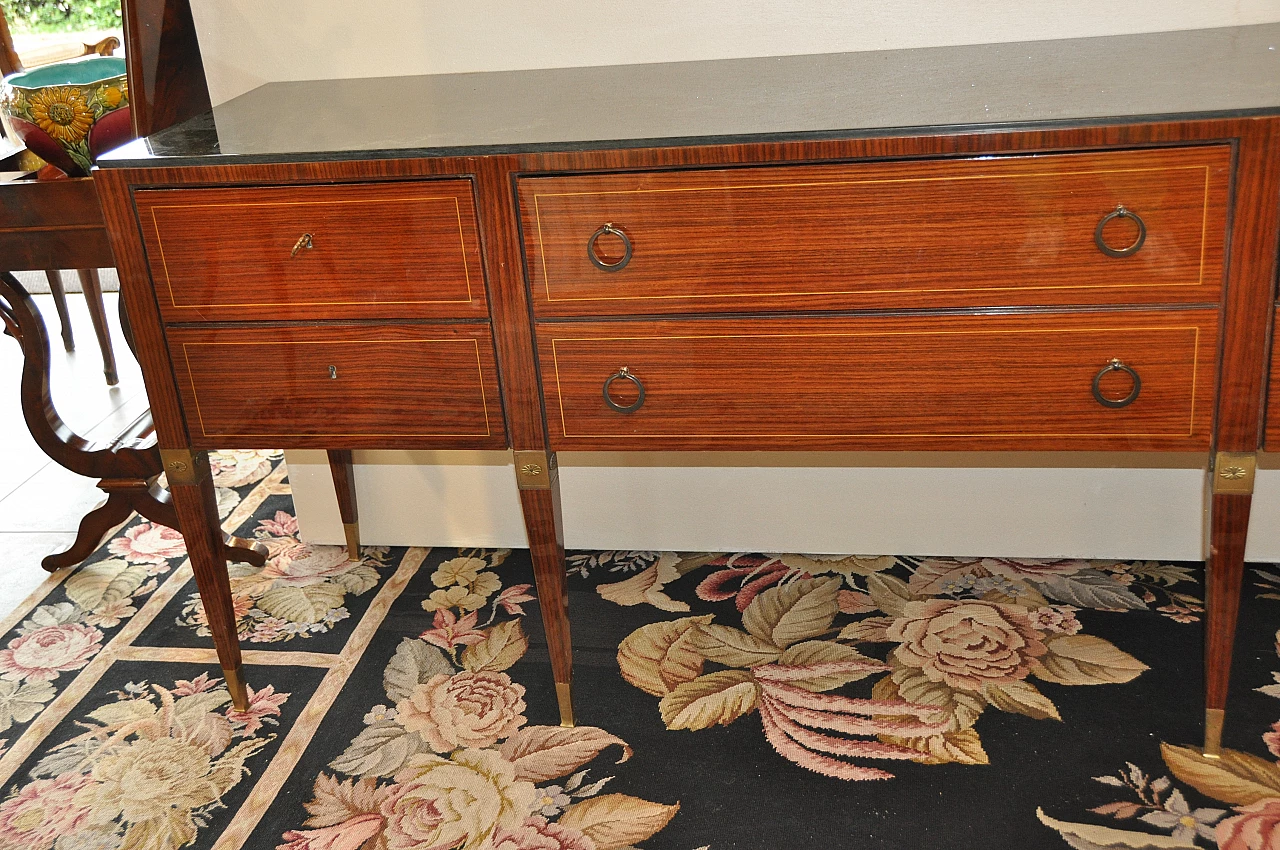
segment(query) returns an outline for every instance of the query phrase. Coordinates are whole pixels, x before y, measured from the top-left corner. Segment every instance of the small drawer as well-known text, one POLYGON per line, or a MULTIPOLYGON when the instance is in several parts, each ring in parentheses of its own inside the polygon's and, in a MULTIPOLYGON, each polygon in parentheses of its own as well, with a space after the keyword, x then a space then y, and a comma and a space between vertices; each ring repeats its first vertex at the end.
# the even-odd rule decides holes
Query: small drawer
POLYGON ((471 182, 464 179, 371 184, 138 190, 135 202, 161 313, 166 322, 340 318, 482 318, 487 314, 471 182))
POLYGON ((1231 150, 1220 146, 952 160, 912 161, 525 178, 518 183, 528 272, 536 312, 543 317, 567 316, 920 307, 1217 303, 1222 283, 1231 150))
POLYGON ((539 344, 552 446, 557 449, 744 449, 1207 450, 1210 443, 1217 327, 1216 310, 1188 310, 1004 316, 724 320, 545 323, 539 327, 539 344))
POLYGON ((192 445, 199 448, 305 447, 322 448, 377 447, 505 448, 506 443, 492 339, 487 324, 336 326, 321 328, 170 328, 168 338, 180 397, 192 445))

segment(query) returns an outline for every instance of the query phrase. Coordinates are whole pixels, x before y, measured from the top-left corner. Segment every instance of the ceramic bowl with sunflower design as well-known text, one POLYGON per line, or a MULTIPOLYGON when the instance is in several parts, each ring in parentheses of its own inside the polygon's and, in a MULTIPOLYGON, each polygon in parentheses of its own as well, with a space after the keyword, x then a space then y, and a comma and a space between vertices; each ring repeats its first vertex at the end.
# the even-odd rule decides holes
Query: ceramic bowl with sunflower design
POLYGON ((98 155, 127 141, 131 135, 125 64, 124 58, 93 56, 36 68, 5 77, 0 107, 7 126, 33 153, 72 176, 86 176, 98 155))

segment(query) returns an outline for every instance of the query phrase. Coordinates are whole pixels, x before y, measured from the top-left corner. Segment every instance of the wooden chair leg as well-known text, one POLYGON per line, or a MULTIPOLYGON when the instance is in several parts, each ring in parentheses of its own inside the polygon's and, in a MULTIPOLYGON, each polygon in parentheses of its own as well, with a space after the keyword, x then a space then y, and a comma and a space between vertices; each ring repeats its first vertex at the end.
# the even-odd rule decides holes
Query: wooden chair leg
POLYGON ((115 386, 118 382, 117 370, 110 337, 110 333, 105 313, 105 308, 98 271, 94 269, 79 269, 77 271, 84 293, 97 339, 101 350, 107 384, 115 386))
POLYGON ((65 291, 60 272, 56 270, 46 270, 45 272, 50 289, 61 324, 61 334, 65 350, 74 351, 74 342, 72 328, 67 304, 65 291))
POLYGON ((127 519, 133 511, 132 505, 121 494, 111 494, 105 503, 84 516, 79 525, 77 536, 72 546, 64 552, 52 554, 42 559, 42 567, 47 571, 52 572, 81 563, 98 548, 107 532, 127 519))
POLYGON ((348 450, 329 450, 327 453, 335 488, 350 560, 357 561, 361 559, 360 551, 359 528, 356 496, 354 484, 352 452, 348 450))

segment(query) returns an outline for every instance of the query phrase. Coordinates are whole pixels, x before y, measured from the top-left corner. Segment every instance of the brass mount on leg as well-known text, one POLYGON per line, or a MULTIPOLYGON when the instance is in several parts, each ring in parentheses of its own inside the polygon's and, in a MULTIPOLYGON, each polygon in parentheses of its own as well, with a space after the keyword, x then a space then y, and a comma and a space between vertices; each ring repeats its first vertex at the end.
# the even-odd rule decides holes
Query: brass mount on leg
POLYGON ((159 449, 166 480, 170 485, 187 486, 199 484, 209 472, 208 455, 206 450, 194 451, 190 448, 168 449, 159 449))
POLYGON ((561 719, 560 726, 565 727, 572 727, 576 726, 572 702, 572 684, 568 682, 556 682, 555 684, 561 719))
POLYGON ((1212 494, 1241 495, 1253 495, 1257 458, 1256 453, 1225 452, 1216 452, 1212 473, 1212 494))
POLYGON ((1221 757, 1221 743, 1225 714, 1224 709, 1205 709, 1205 742, 1203 752, 1204 757, 1216 759, 1221 757))
POLYGON ((542 451, 517 450, 513 451, 518 489, 525 490, 543 490, 550 489, 557 474, 556 454, 542 451))
POLYGON ((249 707, 246 684, 244 679, 242 666, 238 666, 233 669, 221 668, 234 708, 240 711, 247 711, 249 707))
POLYGON ((345 539, 348 552, 348 556, 351 561, 357 561, 361 560, 360 547, 359 522, 343 523, 345 539))

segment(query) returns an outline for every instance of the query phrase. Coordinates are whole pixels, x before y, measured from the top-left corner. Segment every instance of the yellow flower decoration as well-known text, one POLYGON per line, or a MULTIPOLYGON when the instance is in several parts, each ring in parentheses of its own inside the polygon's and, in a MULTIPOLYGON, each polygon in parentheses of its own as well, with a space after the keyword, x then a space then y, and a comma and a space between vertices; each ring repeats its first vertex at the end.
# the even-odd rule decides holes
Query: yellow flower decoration
POLYGON ((470 583, 469 588, 472 594, 487 597, 496 591, 501 588, 501 580, 492 572, 482 572, 470 583))
POLYGON ((478 594, 472 593, 466 585, 458 585, 445 589, 433 591, 427 599, 422 601, 422 607, 429 612, 434 612, 440 609, 457 607, 466 611, 476 610, 485 604, 486 597, 478 594))
POLYGON ((77 88, 53 88, 33 93, 30 99, 30 108, 34 122, 51 137, 57 141, 74 144, 84 138, 94 123, 94 115, 77 88))
POLYGON ((460 557, 443 562, 432 574, 432 581, 435 586, 441 588, 449 587, 453 585, 468 585, 475 581, 479 572, 489 565, 484 560, 476 558, 460 557))
POLYGON ((113 86, 107 88, 102 91, 101 96, 103 101, 108 107, 113 109, 117 107, 123 98, 123 94, 121 89, 113 86))

